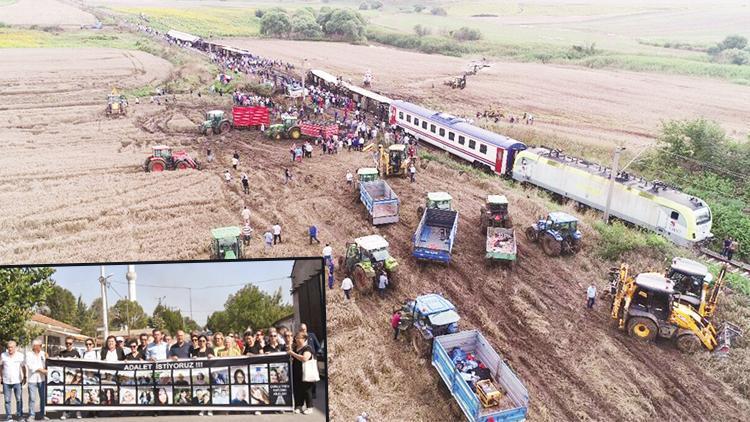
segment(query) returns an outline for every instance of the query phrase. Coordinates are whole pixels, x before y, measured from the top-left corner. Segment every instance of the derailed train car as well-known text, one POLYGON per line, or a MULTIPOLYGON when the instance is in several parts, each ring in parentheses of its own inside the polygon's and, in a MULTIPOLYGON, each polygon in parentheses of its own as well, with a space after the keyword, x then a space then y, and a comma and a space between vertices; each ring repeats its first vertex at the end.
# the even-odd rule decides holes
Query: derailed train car
MULTIPOLYGON (((616 174, 610 209, 610 215, 638 226, 652 230, 664 236, 673 242, 683 246, 693 246, 711 239, 712 213, 707 204, 703 201, 657 181, 650 182, 625 173, 616 174)), ((558 151, 542 147, 521 151, 515 158, 512 173, 513 179, 532 184, 592 208, 603 211, 606 205, 610 179, 611 169, 576 158, 566 156, 558 151)))

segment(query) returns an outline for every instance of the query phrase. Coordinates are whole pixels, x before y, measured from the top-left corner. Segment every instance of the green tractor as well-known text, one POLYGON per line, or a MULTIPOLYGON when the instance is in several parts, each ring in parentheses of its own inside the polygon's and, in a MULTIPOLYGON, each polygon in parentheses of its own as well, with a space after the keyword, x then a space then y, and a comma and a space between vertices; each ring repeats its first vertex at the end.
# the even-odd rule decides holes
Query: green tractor
POLYGON ((384 270, 388 276, 391 287, 393 284, 395 271, 398 266, 397 262, 388 252, 388 243, 381 235, 370 235, 354 239, 355 241, 346 244, 346 255, 339 258, 339 266, 343 267, 347 275, 352 277, 355 287, 359 290, 363 292, 374 290, 377 285, 380 273, 384 270))
POLYGON ((302 135, 301 129, 297 123, 297 118, 289 115, 282 115, 282 123, 270 125, 266 132, 267 138, 277 140, 284 139, 291 139, 295 140, 299 139, 302 135))
POLYGON ((445 192, 428 192, 425 206, 418 206, 417 210, 417 214, 421 217, 424 213, 425 209, 431 209, 452 210, 452 204, 451 206, 452 199, 451 195, 445 192))
POLYGON ((214 110, 206 112, 205 121, 200 125, 199 130, 203 135, 207 135, 209 130, 218 135, 219 134, 224 133, 230 130, 232 126, 231 122, 225 117, 225 112, 221 110, 214 110))
POLYGON ((226 227, 213 229, 211 232, 212 236, 211 255, 211 259, 226 260, 234 260, 243 258, 242 243, 240 238, 241 236, 241 228, 234 226, 230 227, 226 227))

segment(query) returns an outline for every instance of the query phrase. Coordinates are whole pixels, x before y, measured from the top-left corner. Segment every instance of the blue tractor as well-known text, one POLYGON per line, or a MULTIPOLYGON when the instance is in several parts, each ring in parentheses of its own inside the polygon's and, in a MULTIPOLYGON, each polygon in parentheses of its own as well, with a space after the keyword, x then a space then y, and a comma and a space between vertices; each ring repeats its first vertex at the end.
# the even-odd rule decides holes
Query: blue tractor
POLYGON ((528 240, 535 243, 541 243, 542 248, 547 255, 552 256, 558 256, 564 253, 577 253, 581 250, 582 238, 582 234, 577 228, 578 219, 564 212, 552 212, 544 219, 540 218, 538 222, 532 225, 526 229, 525 233, 528 240))
POLYGON ((413 347, 419 357, 428 357, 432 351, 433 339, 438 336, 458 332, 458 322, 460 318, 454 305, 440 294, 432 293, 419 296, 412 300, 407 300, 398 311, 402 313, 399 328, 413 347))

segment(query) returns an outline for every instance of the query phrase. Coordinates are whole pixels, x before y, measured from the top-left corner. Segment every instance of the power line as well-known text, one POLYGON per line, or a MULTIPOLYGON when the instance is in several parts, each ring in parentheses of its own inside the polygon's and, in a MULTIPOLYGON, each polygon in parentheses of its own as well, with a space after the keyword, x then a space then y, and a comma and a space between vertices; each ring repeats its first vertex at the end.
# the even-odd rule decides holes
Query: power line
POLYGON ((706 162, 695 159, 690 157, 686 157, 679 154, 668 151, 664 149, 660 149, 659 151, 682 159, 696 163, 700 165, 714 170, 718 172, 738 177, 741 181, 750 179, 750 175, 747 175, 722 168, 706 162))

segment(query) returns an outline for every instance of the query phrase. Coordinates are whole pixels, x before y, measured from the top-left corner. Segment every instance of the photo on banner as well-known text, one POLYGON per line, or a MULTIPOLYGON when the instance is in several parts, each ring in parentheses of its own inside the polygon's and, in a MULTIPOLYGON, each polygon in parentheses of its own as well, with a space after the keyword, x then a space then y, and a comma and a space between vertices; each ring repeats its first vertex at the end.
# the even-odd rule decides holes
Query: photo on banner
POLYGON ((79 350, 79 358, 60 355, 70 343, 66 337, 53 339, 54 333, 45 331, 38 336, 50 356, 44 361, 48 372, 48 385, 44 399, 48 412, 71 412, 134 411, 147 416, 149 411, 206 411, 290 413, 298 409, 310 410, 304 417, 308 421, 326 421, 328 412, 324 267, 320 258, 258 260, 73 264, 0 267, 21 268, 30 273, 41 274, 39 282, 67 290, 85 304, 102 301, 108 314, 108 327, 101 327, 73 335, 73 347, 79 350), (144 349, 143 357, 128 355, 128 360, 121 360, 131 349, 117 351, 120 346, 145 335, 151 345, 160 338, 156 329, 171 339, 169 344, 144 349), (291 351, 305 353, 316 360, 320 381, 314 384, 315 398, 306 401, 314 383, 302 383, 302 364, 291 351), (284 332, 306 336, 303 343, 284 344, 284 332), (194 334, 200 336, 200 342, 186 346, 194 334), (146 357, 161 348, 163 355, 146 357))

